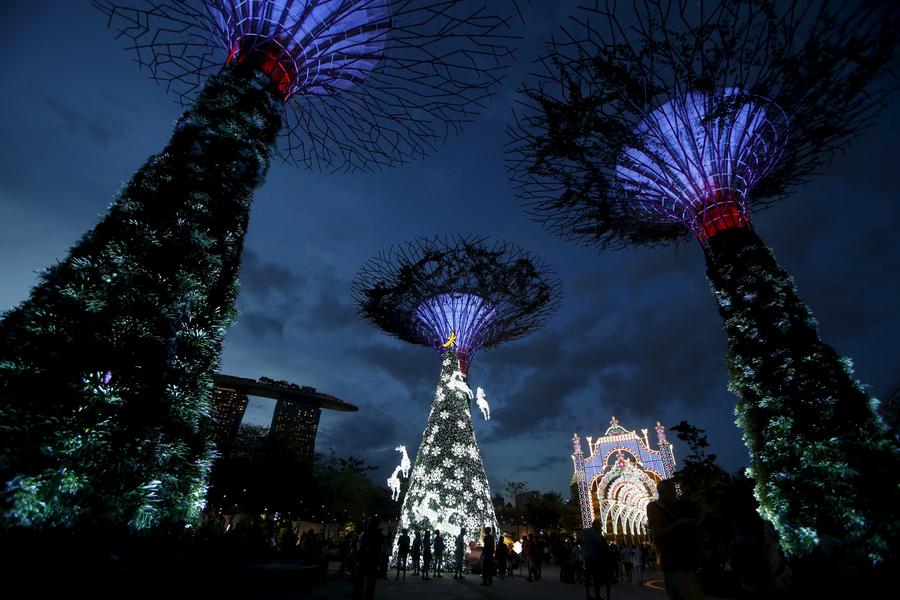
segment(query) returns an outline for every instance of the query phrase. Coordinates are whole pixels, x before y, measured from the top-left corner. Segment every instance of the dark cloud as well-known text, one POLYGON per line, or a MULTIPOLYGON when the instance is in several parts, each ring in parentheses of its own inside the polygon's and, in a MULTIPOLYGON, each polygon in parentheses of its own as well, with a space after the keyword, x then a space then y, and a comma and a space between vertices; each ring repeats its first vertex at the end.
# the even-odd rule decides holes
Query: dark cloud
POLYGON ((493 442, 527 435, 532 438, 551 435, 561 423, 571 419, 573 415, 567 405, 570 395, 584 387, 590 375, 570 369, 555 369, 553 370, 535 370, 525 375, 515 387, 492 391, 495 399, 500 394, 504 399, 492 408, 491 417, 493 426, 484 438, 486 442, 493 442))
POLYGON ((582 295, 596 312, 588 311, 569 322, 537 332, 526 339, 485 354, 479 367, 487 371, 485 377, 502 388, 493 392, 494 399, 503 398, 492 415, 493 427, 484 439, 490 442, 527 436, 556 434, 576 420, 575 413, 583 414, 586 402, 591 409, 645 418, 657 418, 663 405, 679 405, 688 410, 726 399, 723 356, 725 339, 720 329, 716 307, 704 280, 668 281, 641 280, 645 275, 639 271, 621 273, 621 286, 642 286, 643 298, 632 302, 611 302, 609 292, 596 277, 593 290, 585 283, 590 277, 582 277, 582 295))
POLYGON ((520 473, 541 471, 549 469, 558 470, 566 469, 571 467, 571 461, 568 457, 561 455, 548 455, 529 463, 526 457, 525 461, 526 463, 516 468, 515 472, 520 473))
POLYGON ((103 147, 108 147, 112 143, 125 137, 129 129, 127 122, 106 107, 94 106, 87 108, 67 102, 56 96, 47 95, 43 100, 49 108, 63 131, 72 136, 86 138, 95 142, 103 147))
MULTIPOLYGON (((402 436, 398 428, 399 419, 394 415, 388 414, 370 405, 363 405, 358 413, 345 413, 331 418, 338 423, 327 432, 320 433, 316 443, 316 452, 327 453, 333 450, 337 456, 345 457, 353 456, 361 459, 378 468, 371 478, 384 486, 383 480, 400 461, 400 454, 393 450, 402 436)), ((418 444, 406 447, 412 461, 418 444)))
POLYGON ((264 260, 256 252, 249 248, 245 248, 240 271, 241 293, 255 299, 267 299, 276 294, 291 299, 300 294, 305 283, 304 278, 286 266, 272 261, 264 260))
POLYGON ((356 450, 361 452, 389 447, 393 450, 393 441, 398 438, 397 420, 371 406, 365 406, 357 413, 341 414, 337 424, 323 441, 325 446, 333 446, 341 448, 351 446, 356 450))
POLYGON ((284 332, 284 324, 282 320, 263 312, 259 312, 251 310, 242 310, 238 320, 242 332, 256 339, 263 338, 272 334, 282 339, 284 332))
POLYGON ((440 371, 440 360, 436 353, 429 348, 402 343, 387 344, 373 343, 359 345, 353 348, 351 352, 356 357, 365 365, 379 369, 406 387, 409 392, 419 392, 426 388, 434 390, 440 371))
POLYGON ((305 312, 301 312, 297 320, 299 326, 314 330, 333 330, 360 323, 355 305, 350 301, 351 295, 351 284, 348 280, 338 278, 332 270, 318 273, 315 277, 316 290, 312 295, 312 299, 305 312))

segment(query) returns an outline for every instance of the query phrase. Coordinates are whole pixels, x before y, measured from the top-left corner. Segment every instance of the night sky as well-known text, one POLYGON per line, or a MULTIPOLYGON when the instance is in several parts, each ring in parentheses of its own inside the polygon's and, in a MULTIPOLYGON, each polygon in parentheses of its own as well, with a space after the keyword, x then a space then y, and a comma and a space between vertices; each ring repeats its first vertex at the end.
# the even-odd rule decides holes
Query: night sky
MULTIPOLYGON (((399 457, 393 446, 404 443, 412 455, 419 444, 441 365, 434 350, 396 341, 360 320, 350 298, 351 279, 367 258, 394 243, 429 234, 469 233, 496 236, 524 247, 552 264, 565 287, 561 309, 546 327, 525 338, 478 354, 470 370, 470 384, 486 389, 493 419, 485 423, 476 409, 475 426, 491 487, 499 492, 508 480, 525 480, 531 488, 568 493, 572 433, 601 436, 614 414, 627 429, 652 428, 658 419, 668 426, 684 419, 708 431, 711 448, 725 468, 736 471, 748 462, 732 413, 736 398, 726 390, 725 341, 698 245, 599 254, 556 238, 526 218, 505 179, 502 152, 515 89, 546 38, 562 24, 579 0, 539 0, 527 6, 529 27, 514 69, 483 116, 427 160, 377 174, 337 175, 309 173, 274 162, 252 209, 241 275, 240 319, 225 341, 222 372, 254 378, 265 376, 315 387, 360 406, 359 413, 323 411, 316 450, 361 457, 380 467, 376 478, 382 483, 399 457)), ((181 109, 139 68, 88 1, 6 1, 0 26, 0 136, 0 310, 8 310, 27 297, 37 271, 64 257, 69 246, 98 221, 123 183, 152 154, 162 149, 181 109)), ((858 377, 879 397, 900 381, 900 280, 898 157, 900 153, 900 99, 895 95, 871 128, 799 193, 753 218, 754 226, 795 280, 819 322, 823 339, 854 360, 858 377)), ((269 400, 252 400, 244 422, 267 424, 274 406, 269 400)))

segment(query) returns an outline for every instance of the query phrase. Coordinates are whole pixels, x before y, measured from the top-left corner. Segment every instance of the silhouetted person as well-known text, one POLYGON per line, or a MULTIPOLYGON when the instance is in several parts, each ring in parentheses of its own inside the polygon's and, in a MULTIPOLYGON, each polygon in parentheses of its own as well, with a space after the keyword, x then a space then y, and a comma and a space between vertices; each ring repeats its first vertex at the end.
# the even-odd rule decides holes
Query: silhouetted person
POLYGON ((407 529, 403 529, 401 534, 398 539, 397 573, 395 579, 399 579, 401 570, 402 569, 404 581, 407 570, 407 561, 410 549, 411 542, 407 529))
POLYGON ((432 552, 430 535, 430 531, 426 531, 422 542, 423 564, 422 572, 423 580, 429 579, 429 572, 432 560, 432 552))
POLYGON ((483 543, 482 560, 482 585, 492 585, 493 568, 493 564, 495 553, 495 542, 491 527, 486 527, 483 543))
POLYGON ((507 571, 506 565, 508 550, 508 548, 501 533, 496 545, 495 556, 496 563, 497 563, 501 580, 505 580, 506 571, 507 571))
POLYGON ((668 595, 674 600, 697 600, 703 598, 702 588, 696 572, 699 563, 696 542, 696 529, 693 521, 677 500, 674 480, 666 479, 658 484, 659 499, 648 504, 647 511, 650 534, 656 545, 668 595))
POLYGON ((434 545, 434 560, 433 558, 434 566, 434 576, 442 579, 443 558, 445 543, 440 533, 437 529, 435 532, 434 545))
POLYGON ((363 598, 370 600, 374 597, 375 583, 379 572, 383 543, 383 537, 377 522, 373 519, 364 533, 360 544, 358 566, 359 572, 356 578, 354 593, 354 598, 363 598))
POLYGON ((627 543, 622 550, 622 560, 624 565, 625 575, 625 580, 631 582, 633 579, 633 567, 634 553, 631 547, 627 543))
POLYGON ((413 575, 420 575, 420 562, 422 543, 420 535, 418 531, 414 531, 414 538, 412 542, 411 551, 413 566, 413 575))
POLYGON ((392 552, 392 546, 393 534, 392 530, 388 529, 388 534, 382 537, 382 549, 379 567, 379 577, 386 580, 388 578, 389 562, 390 556, 392 552))
POLYGON ((602 534, 601 523, 599 519, 594 519, 591 527, 583 530, 582 550, 584 559, 584 581, 588 598, 590 598, 590 587, 593 582, 595 598, 600 599, 600 588, 605 585, 606 593, 606 600, 610 600, 610 582, 613 568, 611 551, 608 543, 602 534))
POLYGON ((643 583, 644 550, 642 546, 638 546, 633 549, 633 558, 634 582, 641 586, 643 583))
POLYGON ((455 539, 455 552, 454 556, 455 566, 454 579, 464 579, 463 570, 463 563, 465 551, 465 536, 466 530, 463 528, 455 539))
POLYGON ((527 581, 541 581, 541 548, 535 538, 533 533, 528 533, 528 545, 525 554, 528 558, 528 577, 527 581))

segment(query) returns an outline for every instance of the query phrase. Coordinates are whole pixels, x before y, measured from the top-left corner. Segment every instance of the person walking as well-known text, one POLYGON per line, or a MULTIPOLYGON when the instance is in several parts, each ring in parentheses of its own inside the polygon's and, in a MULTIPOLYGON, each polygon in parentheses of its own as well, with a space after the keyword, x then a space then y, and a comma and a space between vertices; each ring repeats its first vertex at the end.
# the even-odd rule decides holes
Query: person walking
POLYGON ((482 563, 482 585, 488 586, 492 585, 493 565, 495 554, 495 541, 491 527, 485 527, 484 532, 483 548, 481 557, 482 563))
POLYGON ((534 581, 533 575, 535 571, 534 566, 534 556, 536 552, 534 538, 533 534, 528 534, 523 545, 523 551, 526 560, 527 574, 528 572, 526 581, 530 582, 534 581))
POLYGON ((353 599, 360 599, 371 600, 374 596, 375 585, 379 572, 380 562, 383 544, 383 537, 377 522, 374 518, 363 534, 360 546, 357 567, 358 571, 355 576, 353 599))
POLYGON ((622 561, 624 565, 625 577, 625 581, 629 582, 633 581, 633 568, 634 552, 630 545, 626 544, 622 550, 622 561))
POLYGON ((696 540, 696 529, 693 521, 676 498, 675 482, 670 479, 664 479, 657 486, 658 500, 650 502, 647 507, 648 524, 651 536, 656 545, 668 595, 672 600, 700 600, 704 597, 699 579, 696 572, 699 562, 696 540))
POLYGON ((584 560, 581 540, 576 540, 572 550, 572 562, 574 571, 575 583, 583 583, 584 560))
POLYGON ((508 548, 505 542, 502 532, 498 537, 495 553, 495 560, 499 571, 500 579, 505 581, 508 550, 508 548))
POLYGON ((398 539, 397 572, 395 579, 396 580, 400 578, 401 567, 403 574, 403 579, 405 580, 407 569, 407 562, 410 549, 411 540, 408 534, 408 530, 404 528, 401 533, 398 539))
POLYGON ((634 577, 633 581, 639 585, 643 585, 643 577, 644 551, 642 546, 634 547, 633 554, 633 563, 634 577))
POLYGON ((435 530, 434 549, 434 577, 442 578, 443 558, 445 544, 439 530, 435 530))
POLYGON ((414 537, 411 548, 411 554, 413 565, 413 575, 420 575, 420 562, 422 541, 419 533, 416 529, 414 532, 414 537))
POLYGON ((539 582, 541 579, 543 556, 540 541, 538 538, 534 537, 534 534, 529 534, 530 545, 532 552, 532 556, 530 576, 533 570, 534 581, 539 582))
POLYGON ((584 560, 584 581, 587 594, 587 599, 591 599, 590 590, 592 582, 594 587, 595 599, 600 600, 600 592, 601 586, 605 585, 606 593, 606 600, 610 600, 610 584, 612 569, 612 554, 608 543, 602 534, 601 523, 599 519, 594 519, 591 527, 583 530, 582 540, 582 548, 584 560))
POLYGON ((430 531, 426 530, 422 542, 423 565, 422 572, 423 580, 429 580, 429 571, 431 567, 432 559, 432 551, 430 535, 430 531))
POLYGON ((382 537, 382 549, 379 566, 379 578, 387 580, 389 568, 389 562, 392 551, 393 531, 389 529, 387 535, 382 537))
POLYGON ((615 542, 614 542, 609 545, 612 558, 612 583, 617 584, 623 579, 623 568, 621 551, 615 542))
POLYGON ((464 579, 463 570, 463 565, 465 545, 465 536, 466 530, 463 528, 455 539, 455 553, 454 557, 455 563, 455 567, 454 578, 459 580, 464 579))

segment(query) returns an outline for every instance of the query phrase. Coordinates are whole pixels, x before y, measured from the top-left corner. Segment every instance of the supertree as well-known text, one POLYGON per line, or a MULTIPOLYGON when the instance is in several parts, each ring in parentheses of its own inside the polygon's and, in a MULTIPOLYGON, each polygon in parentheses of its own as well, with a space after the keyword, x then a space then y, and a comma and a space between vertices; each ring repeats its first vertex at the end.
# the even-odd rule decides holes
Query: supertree
POLYGON ((793 555, 808 555, 815 549, 876 563, 897 552, 899 451, 874 409, 877 404, 853 376, 850 362, 821 341, 811 312, 800 299, 793 281, 752 228, 750 212, 768 207, 817 172, 869 122, 895 84, 890 71, 895 58, 897 13, 878 2, 863 6, 798 1, 738 0, 693 3, 671 0, 638 0, 621 9, 613 2, 596 2, 579 10, 558 40, 552 40, 521 92, 507 147, 507 170, 516 192, 533 216, 564 237, 602 249, 675 244, 696 238, 706 258, 707 275, 728 335, 727 363, 731 390, 740 398, 735 411, 749 453, 760 512, 777 526, 783 547, 793 555))
POLYGON ((434 348, 442 354, 442 368, 434 398, 403 502, 399 529, 438 530, 455 538, 464 527, 469 540, 478 540, 483 526, 497 527, 490 490, 473 428, 471 414, 472 391, 468 385, 468 370, 476 352, 525 335, 540 327, 558 307, 562 288, 547 266, 514 245, 484 238, 456 236, 447 238, 425 237, 393 247, 366 262, 354 280, 353 294, 362 317, 382 330, 402 340, 434 348))
MULTIPOLYGON (((374 0, 169 0, 124 7, 100 0, 94 4, 107 15, 119 38, 128 39, 138 63, 190 105, 177 122, 169 144, 136 172, 98 225, 81 239, 61 262, 44 272, 28 300, 6 314, 0 324, 0 475, 4 488, 0 508, 3 525, 36 528, 101 524, 141 529, 162 523, 193 520, 204 503, 207 476, 216 451, 204 425, 210 414, 209 400, 224 333, 235 316, 237 276, 253 190, 262 183, 280 131, 284 131, 281 156, 308 168, 353 171, 393 166, 425 155, 480 110, 512 57, 510 19, 476 1, 374 0)), ((513 12, 513 4, 492 7, 513 12)))

